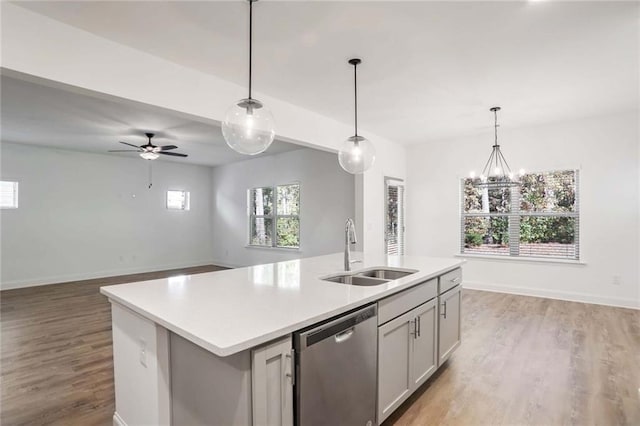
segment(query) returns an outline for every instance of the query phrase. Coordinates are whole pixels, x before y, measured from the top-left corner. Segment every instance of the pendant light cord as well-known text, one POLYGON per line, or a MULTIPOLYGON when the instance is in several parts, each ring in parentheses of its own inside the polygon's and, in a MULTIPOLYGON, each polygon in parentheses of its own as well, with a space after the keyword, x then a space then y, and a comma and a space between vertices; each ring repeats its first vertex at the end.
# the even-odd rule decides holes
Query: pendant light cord
POLYGON ((248 85, 249 90, 249 94, 248 99, 252 99, 252 5, 255 0, 249 0, 250 7, 249 20, 249 87, 248 85))
POLYGON ((355 132, 355 136, 358 136, 358 118, 357 97, 357 63, 354 63, 354 114, 355 132))
POLYGON ((498 126, 497 121, 497 110, 498 109, 494 110, 494 125, 495 141, 495 145, 498 146, 497 130, 498 126))
POLYGON ((146 160, 150 162, 149 163, 148 178, 149 178, 148 189, 151 189, 152 185, 152 160, 146 160))

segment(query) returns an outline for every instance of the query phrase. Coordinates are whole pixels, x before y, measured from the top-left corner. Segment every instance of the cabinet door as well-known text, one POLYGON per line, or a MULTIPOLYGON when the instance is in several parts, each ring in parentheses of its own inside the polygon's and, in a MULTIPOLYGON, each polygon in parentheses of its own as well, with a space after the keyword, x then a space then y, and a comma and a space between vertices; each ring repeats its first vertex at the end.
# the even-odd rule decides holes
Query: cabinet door
POLYGON ((381 424, 383 420, 408 398, 412 391, 412 373, 411 369, 412 361, 414 325, 415 313, 411 311, 383 325, 378 328, 378 424, 381 424))
POLYGON ((436 298, 412 310, 417 320, 417 328, 414 334, 413 348, 413 356, 412 377, 414 389, 421 385, 436 371, 438 364, 437 344, 438 326, 438 299, 436 298))
POLYGON ((456 348, 460 345, 461 337, 461 286, 456 286, 439 297, 440 301, 439 310, 440 315, 439 320, 439 365, 445 362, 456 348))
POLYGON ((257 349, 252 350, 252 404, 253 424, 258 426, 265 425, 272 426, 276 425, 293 426, 293 371, 292 344, 291 337, 283 339, 257 349))

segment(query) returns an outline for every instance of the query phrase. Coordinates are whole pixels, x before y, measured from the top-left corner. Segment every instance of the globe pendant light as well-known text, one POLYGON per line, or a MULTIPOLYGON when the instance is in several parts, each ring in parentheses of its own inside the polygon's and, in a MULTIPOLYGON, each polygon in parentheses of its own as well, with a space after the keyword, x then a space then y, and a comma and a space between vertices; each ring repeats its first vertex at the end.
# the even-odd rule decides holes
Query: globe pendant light
POLYGON ((338 155, 339 159, 339 163, 344 170, 353 174, 360 174, 369 169, 373 164, 375 160, 375 148, 371 142, 358 134, 357 125, 357 65, 361 63, 360 59, 355 58, 349 60, 348 63, 354 66, 354 106, 355 112, 354 116, 355 130, 354 135, 348 138, 342 145, 338 155))
POLYGON ((497 123, 497 113, 502 108, 498 107, 493 107, 489 109, 494 113, 494 131, 495 137, 490 156, 485 165, 481 174, 477 177, 474 171, 470 173, 470 177, 474 186, 487 188, 503 188, 521 185, 519 179, 525 173, 524 169, 520 169, 519 176, 514 175, 501 151, 500 146, 498 143, 497 130, 499 126, 497 123))
POLYGON ((252 3, 258 0, 248 0, 249 4, 249 73, 248 98, 242 99, 235 103, 227 112, 222 125, 222 132, 227 144, 237 152, 247 155, 255 155, 264 152, 271 144, 275 136, 275 126, 272 114, 259 100, 252 98, 252 3))

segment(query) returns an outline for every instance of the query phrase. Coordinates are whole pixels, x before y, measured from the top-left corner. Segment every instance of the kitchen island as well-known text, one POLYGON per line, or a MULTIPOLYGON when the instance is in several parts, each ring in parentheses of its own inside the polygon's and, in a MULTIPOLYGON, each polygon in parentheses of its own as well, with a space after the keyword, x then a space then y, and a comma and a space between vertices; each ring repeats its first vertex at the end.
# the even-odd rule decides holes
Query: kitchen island
MULTIPOLYGON (((451 276, 450 282, 459 289, 461 260, 456 259, 401 256, 378 256, 356 253, 355 258, 361 260, 351 268, 356 272, 376 267, 385 267, 417 271, 404 277, 374 286, 358 286, 326 281, 321 278, 343 271, 343 255, 337 254, 200 274, 103 287, 101 291, 112 303, 116 409, 114 424, 131 426, 142 424, 293 424, 293 384, 294 380, 291 333, 372 303, 388 300, 389 324, 397 320, 391 312, 405 305, 407 310, 413 307, 411 300, 430 297, 436 322, 439 306, 436 302, 442 277, 451 276)), ((411 394, 408 390, 397 397, 381 395, 381 399, 391 399, 386 412, 379 406, 378 421, 386 416, 411 394)), ((429 376, 459 343, 459 320, 457 321, 457 339, 430 371, 429 376)), ((454 324, 445 326, 456 332, 454 324)), ((438 348, 434 339, 434 355, 438 348)))

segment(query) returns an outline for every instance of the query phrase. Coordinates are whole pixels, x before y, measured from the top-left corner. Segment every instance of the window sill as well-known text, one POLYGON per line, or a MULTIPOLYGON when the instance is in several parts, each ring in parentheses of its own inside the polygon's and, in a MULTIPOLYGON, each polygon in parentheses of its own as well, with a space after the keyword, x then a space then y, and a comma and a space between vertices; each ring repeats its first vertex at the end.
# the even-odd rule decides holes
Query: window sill
POLYGON ((293 248, 279 247, 267 246, 249 245, 245 245, 245 248, 263 250, 275 251, 296 252, 301 252, 300 248, 293 248))
POLYGON ((587 263, 581 260, 562 259, 552 258, 547 258, 525 257, 488 255, 466 254, 457 253, 453 256, 458 257, 472 259, 477 259, 495 261, 517 262, 530 263, 541 263, 562 264, 583 266, 587 264, 587 263))

